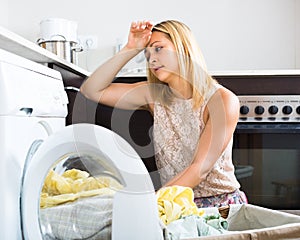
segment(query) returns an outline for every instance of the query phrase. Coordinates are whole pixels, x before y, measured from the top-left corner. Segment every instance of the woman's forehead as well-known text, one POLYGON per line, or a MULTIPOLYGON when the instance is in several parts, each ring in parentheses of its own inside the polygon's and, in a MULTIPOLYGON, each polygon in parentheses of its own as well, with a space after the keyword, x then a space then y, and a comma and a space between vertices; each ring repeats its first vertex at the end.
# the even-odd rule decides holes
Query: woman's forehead
POLYGON ((155 43, 162 42, 170 41, 167 35, 168 34, 162 33, 164 32, 154 31, 151 36, 148 46, 148 47, 152 47, 155 43))

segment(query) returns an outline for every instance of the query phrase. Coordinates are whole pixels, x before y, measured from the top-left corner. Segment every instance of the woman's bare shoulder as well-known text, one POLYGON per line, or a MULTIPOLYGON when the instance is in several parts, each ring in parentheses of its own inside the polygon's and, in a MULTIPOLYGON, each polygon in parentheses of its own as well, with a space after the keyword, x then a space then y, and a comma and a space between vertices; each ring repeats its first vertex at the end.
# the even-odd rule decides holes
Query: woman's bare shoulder
POLYGON ((234 93, 230 90, 222 86, 220 86, 212 96, 209 101, 207 105, 211 112, 212 111, 216 110, 220 112, 225 112, 227 116, 229 116, 236 117, 239 113, 239 107, 240 105, 239 100, 235 93, 234 93))
POLYGON ((224 87, 220 87, 218 91, 220 92, 222 100, 227 103, 236 105, 237 103, 239 106, 239 100, 236 94, 229 89, 224 87))

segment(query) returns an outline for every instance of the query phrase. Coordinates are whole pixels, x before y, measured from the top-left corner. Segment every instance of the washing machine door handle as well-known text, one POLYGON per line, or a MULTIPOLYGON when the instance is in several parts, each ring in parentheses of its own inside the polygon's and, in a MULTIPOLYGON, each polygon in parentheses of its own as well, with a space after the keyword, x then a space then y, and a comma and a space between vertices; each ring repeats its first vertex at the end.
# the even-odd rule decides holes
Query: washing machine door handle
POLYGON ((31 160, 33 156, 44 141, 41 139, 37 139, 39 140, 35 140, 31 145, 28 152, 26 157, 23 171, 23 176, 24 174, 25 173, 27 168, 30 163, 31 160))

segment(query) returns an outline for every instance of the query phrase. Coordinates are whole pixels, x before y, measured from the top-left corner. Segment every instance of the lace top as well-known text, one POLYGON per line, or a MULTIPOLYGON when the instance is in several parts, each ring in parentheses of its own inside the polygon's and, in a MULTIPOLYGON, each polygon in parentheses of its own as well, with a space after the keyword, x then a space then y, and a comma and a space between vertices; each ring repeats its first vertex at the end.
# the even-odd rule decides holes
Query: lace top
MULTIPOLYGON (((187 100, 175 98, 171 105, 165 106, 157 102, 154 105, 154 122, 153 129, 154 143, 156 163, 161 177, 161 181, 163 185, 172 178, 189 166, 193 159, 194 153, 197 146, 198 140, 205 126, 203 119, 203 115, 205 107, 210 98, 221 86, 217 83, 212 89, 201 107, 193 111, 193 103, 192 99, 187 100)), ((201 182, 198 186, 194 188, 194 197, 204 197, 213 196, 234 191, 241 187, 234 174, 234 167, 232 161, 232 138, 224 151, 216 162, 205 180, 201 182)))

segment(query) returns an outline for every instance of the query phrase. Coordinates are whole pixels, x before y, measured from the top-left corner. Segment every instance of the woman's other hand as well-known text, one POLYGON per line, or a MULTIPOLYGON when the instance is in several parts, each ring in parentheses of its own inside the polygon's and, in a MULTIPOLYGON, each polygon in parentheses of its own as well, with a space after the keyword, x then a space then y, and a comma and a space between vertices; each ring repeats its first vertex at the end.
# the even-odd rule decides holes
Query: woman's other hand
POLYGON ((126 47, 133 50, 134 49, 140 50, 144 49, 147 45, 151 37, 152 32, 151 31, 153 27, 154 24, 150 21, 139 21, 137 22, 132 22, 131 25, 129 34, 128 39, 128 43, 127 41, 126 47))

